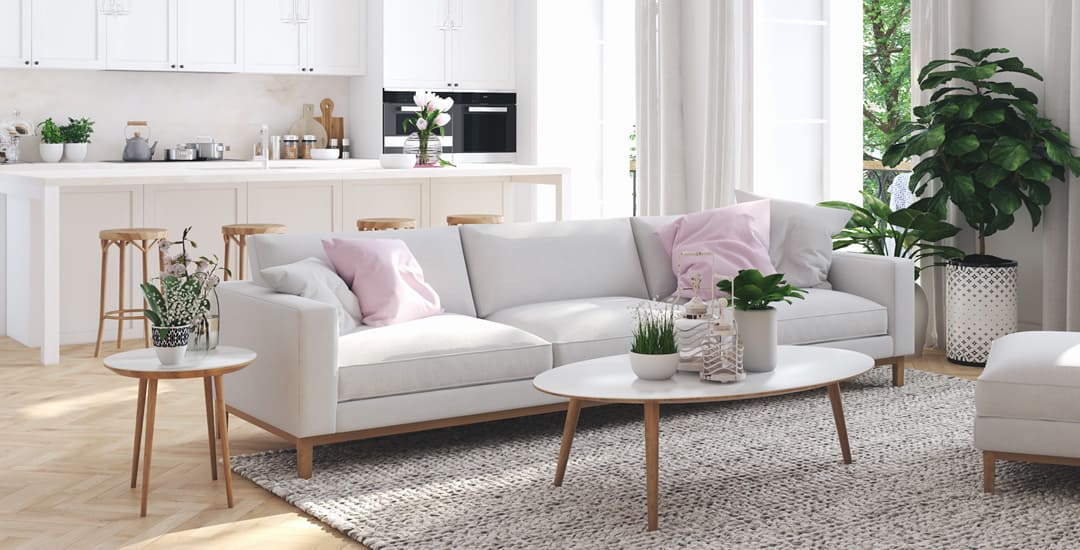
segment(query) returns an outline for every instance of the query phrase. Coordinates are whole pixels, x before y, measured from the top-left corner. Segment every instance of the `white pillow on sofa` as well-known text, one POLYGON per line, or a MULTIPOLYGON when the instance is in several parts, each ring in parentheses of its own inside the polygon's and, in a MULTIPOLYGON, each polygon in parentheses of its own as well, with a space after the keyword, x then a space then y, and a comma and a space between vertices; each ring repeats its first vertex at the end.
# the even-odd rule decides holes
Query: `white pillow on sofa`
POLYGON ((832 259, 832 236, 845 227, 851 215, 849 211, 756 195, 745 191, 735 190, 736 200, 741 203, 766 199, 770 200, 770 258, 777 271, 784 274, 787 282, 798 287, 832 289, 827 279, 832 259))
POLYGON ((357 328, 363 319, 356 296, 331 266, 325 261, 315 257, 309 257, 296 262, 263 269, 260 273, 270 288, 278 292, 300 296, 333 306, 337 312, 339 335, 351 332, 357 328))

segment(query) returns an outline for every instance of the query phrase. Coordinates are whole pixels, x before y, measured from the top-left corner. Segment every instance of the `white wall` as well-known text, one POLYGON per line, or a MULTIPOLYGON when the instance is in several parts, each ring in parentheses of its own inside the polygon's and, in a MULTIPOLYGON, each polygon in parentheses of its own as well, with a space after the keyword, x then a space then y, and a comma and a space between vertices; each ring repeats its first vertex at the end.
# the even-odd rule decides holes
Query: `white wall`
MULTIPOLYGON (((1010 0, 979 0, 972 11, 972 48, 1005 47, 1038 72, 1045 70, 1044 35, 1045 0, 1028 0, 1021 2, 1010 0)), ((1042 323, 1042 225, 1032 232, 1030 220, 1024 208, 1016 214, 1016 222, 1013 227, 988 239, 987 253, 1019 261, 1019 317, 1022 330, 1039 329, 1042 323)), ((1031 90, 1041 98, 1045 89, 1043 83, 1025 75, 1014 75, 1011 81, 1031 90)))
MULTIPOLYGON (((15 70, 0 70, 0 119, 6 119, 13 109, 20 109, 24 118, 36 124, 47 117, 66 123, 68 117, 89 117, 96 122, 87 160, 117 160, 122 157, 124 125, 129 120, 149 121, 153 140, 159 141, 156 158, 162 158, 162 149, 192 140, 196 135, 210 135, 232 147, 227 158, 250 158, 252 144, 258 141, 259 124, 269 123, 272 134, 284 134, 300 115, 303 103, 314 103, 318 114, 318 103, 327 96, 335 101, 335 116, 349 117, 349 79, 345 77, 279 76, 260 75, 152 72, 15 70)), ((37 138, 23 141, 22 158, 31 161, 38 160, 37 138)), ((346 134, 353 130, 346 125, 346 134)))

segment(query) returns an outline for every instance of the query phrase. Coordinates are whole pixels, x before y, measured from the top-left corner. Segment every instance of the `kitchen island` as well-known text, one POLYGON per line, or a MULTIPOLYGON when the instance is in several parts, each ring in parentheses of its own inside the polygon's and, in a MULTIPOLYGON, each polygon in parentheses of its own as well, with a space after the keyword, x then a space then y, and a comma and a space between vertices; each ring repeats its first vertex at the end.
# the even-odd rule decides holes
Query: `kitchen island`
MULTIPOLYGON (((123 227, 163 227, 176 238, 186 226, 194 227, 191 237, 199 243, 198 254, 224 256, 220 226, 237 223, 282 223, 290 233, 353 231, 357 217, 406 217, 416 219, 420 227, 445 225, 446 215, 469 213, 499 214, 513 222, 513 187, 522 183, 555 187, 555 218, 561 220, 567 168, 497 164, 389 170, 368 159, 331 161, 271 161, 269 170, 259 162, 235 161, 172 163, 67 163, 0 166, 0 193, 6 197, 5 232, 6 333, 15 340, 30 347, 40 346, 42 364, 58 364, 60 344, 92 342, 96 338, 101 250, 98 230, 123 227)), ((129 263, 125 295, 128 304, 142 303, 136 282, 142 274, 129 263)), ((111 257, 108 304, 115 304, 118 263, 115 252, 111 257)))

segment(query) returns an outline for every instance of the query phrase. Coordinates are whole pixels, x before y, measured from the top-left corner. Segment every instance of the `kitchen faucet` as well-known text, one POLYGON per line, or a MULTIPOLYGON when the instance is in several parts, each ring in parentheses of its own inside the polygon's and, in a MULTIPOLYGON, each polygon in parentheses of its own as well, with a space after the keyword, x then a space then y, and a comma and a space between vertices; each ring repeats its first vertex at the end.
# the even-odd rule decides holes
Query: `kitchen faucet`
POLYGON ((270 161, 270 143, 269 128, 267 124, 262 124, 260 128, 260 139, 262 151, 263 169, 269 169, 270 161))

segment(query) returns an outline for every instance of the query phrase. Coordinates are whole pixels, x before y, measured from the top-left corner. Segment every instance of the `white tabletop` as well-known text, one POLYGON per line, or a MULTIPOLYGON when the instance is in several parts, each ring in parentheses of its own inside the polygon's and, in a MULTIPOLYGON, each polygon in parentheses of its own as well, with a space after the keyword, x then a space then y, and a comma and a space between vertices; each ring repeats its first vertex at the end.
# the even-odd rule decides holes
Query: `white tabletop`
POLYGON ((565 365, 540 374, 534 378, 534 387, 543 392, 564 397, 609 402, 640 403, 648 401, 671 402, 699 402, 744 399, 797 392, 821 387, 858 376, 873 368, 874 360, 869 356, 851 351, 831 348, 804 346, 779 346, 777 368, 769 373, 748 373, 744 381, 734 383, 702 382, 697 373, 678 373, 670 380, 652 381, 638 379, 631 370, 628 355, 611 356, 565 365))
POLYGON ((255 352, 244 348, 228 346, 218 346, 214 351, 205 352, 188 351, 184 362, 171 366, 161 365, 153 348, 133 350, 112 355, 105 358, 104 363, 108 368, 135 373, 194 373, 250 364, 257 356, 255 352))

